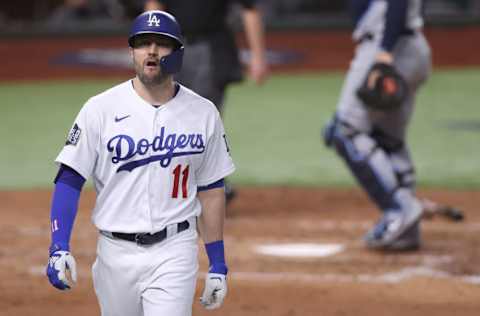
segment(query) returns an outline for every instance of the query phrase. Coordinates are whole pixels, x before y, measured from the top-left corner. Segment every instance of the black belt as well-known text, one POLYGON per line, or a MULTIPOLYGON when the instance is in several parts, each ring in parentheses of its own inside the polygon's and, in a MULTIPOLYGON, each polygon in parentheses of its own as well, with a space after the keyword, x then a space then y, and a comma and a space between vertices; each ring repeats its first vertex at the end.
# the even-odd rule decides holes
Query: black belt
MULTIPOLYGON (((149 233, 128 233, 112 232, 111 234, 113 237, 133 242, 135 242, 140 245, 151 245, 163 241, 167 236, 167 228, 166 228, 153 234, 149 233)), ((179 233, 188 229, 190 225, 187 219, 184 221, 177 224, 177 229, 176 233, 179 233)))
MULTIPOLYGON (((370 41, 374 39, 375 38, 374 34, 370 32, 366 32, 358 38, 355 42, 357 45, 362 43, 366 41, 370 41)), ((402 36, 412 36, 416 34, 416 31, 411 29, 405 29, 399 34, 402 36)))

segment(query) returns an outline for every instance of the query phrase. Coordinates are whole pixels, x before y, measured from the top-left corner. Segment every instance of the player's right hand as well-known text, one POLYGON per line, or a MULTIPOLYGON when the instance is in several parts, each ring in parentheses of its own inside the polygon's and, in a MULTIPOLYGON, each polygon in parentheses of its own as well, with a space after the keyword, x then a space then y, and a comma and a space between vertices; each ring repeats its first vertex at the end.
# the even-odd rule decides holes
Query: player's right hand
POLYGON ((206 277, 204 291, 202 296, 200 299, 201 304, 208 310, 219 308, 222 304, 225 297, 227 293, 226 275, 217 273, 208 273, 206 277))
POLYGON ((63 290, 67 290, 71 288, 73 284, 72 281, 75 282, 77 281, 76 263, 74 258, 69 251, 57 250, 51 254, 48 263, 46 272, 48 277, 51 284, 58 289, 63 290), (70 279, 67 274, 67 271, 69 271, 70 279))

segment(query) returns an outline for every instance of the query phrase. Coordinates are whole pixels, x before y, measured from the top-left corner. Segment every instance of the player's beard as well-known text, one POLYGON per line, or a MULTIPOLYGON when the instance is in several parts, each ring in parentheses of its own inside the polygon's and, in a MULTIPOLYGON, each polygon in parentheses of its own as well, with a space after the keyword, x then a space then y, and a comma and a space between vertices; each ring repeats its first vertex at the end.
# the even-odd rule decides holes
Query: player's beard
POLYGON ((141 82, 146 86, 154 86, 161 85, 166 82, 170 75, 168 74, 163 73, 160 65, 157 66, 159 71, 154 74, 147 74, 146 67, 146 63, 139 63, 135 61, 134 60, 136 74, 140 81, 141 82))

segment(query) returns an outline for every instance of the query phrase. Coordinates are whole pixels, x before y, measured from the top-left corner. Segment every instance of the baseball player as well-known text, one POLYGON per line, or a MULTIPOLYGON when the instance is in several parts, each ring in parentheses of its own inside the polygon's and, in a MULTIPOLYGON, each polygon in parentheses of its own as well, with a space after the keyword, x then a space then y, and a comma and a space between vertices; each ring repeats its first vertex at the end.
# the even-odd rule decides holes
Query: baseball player
POLYGON ((99 231, 96 260, 92 267, 93 281, 102 316, 161 315, 191 315, 198 268, 197 227, 204 241, 210 265, 201 302, 208 310, 221 306, 227 292, 226 275, 228 271, 224 256, 223 229, 225 202, 223 178, 234 171, 219 112, 211 102, 174 81, 172 76, 180 70, 184 48, 180 27, 173 16, 163 11, 147 11, 134 20, 128 41, 136 77, 118 85, 88 100, 79 113, 70 131, 65 145, 55 161, 61 166, 56 177, 51 209, 52 240, 47 272, 50 283, 60 290, 70 289, 76 280, 76 266, 69 243, 81 189, 86 179, 91 176, 97 193, 92 219, 99 231))
POLYGON ((422 0, 350 0, 355 27, 352 38, 356 43, 355 55, 345 80, 334 117, 324 130, 324 137, 327 145, 334 147, 364 190, 383 213, 381 219, 365 237, 367 247, 385 250, 396 250, 417 249, 420 244, 419 220, 422 214, 422 207, 415 195, 415 180, 414 165, 410 155, 406 137, 407 128, 413 111, 417 91, 427 78, 431 69, 430 48, 422 32, 423 21, 422 16, 422 0))

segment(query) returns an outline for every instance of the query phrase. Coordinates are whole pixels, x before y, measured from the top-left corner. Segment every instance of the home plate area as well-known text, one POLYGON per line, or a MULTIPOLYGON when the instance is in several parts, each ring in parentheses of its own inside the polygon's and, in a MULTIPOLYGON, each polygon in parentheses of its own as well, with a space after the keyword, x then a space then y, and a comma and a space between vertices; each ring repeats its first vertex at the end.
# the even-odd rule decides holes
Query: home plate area
POLYGON ((303 243, 291 243, 287 244, 270 244, 260 245, 255 248, 256 252, 261 254, 273 256, 292 258, 304 258, 325 257, 332 256, 344 250, 344 246, 340 244, 325 244, 303 243))
MULTIPOLYGON (((222 309, 213 312, 203 309, 196 299, 201 295, 208 263, 202 244, 199 240, 200 268, 192 315, 265 316, 354 316, 358 315, 379 316, 422 316, 426 315, 445 316, 477 316, 480 309, 480 248, 480 214, 476 210, 476 205, 480 205, 480 193, 475 191, 421 191, 422 195, 437 201, 451 203, 464 211, 466 220, 454 223, 438 216, 422 222, 422 245, 419 251, 392 253, 367 250, 363 242, 363 237, 380 215, 359 190, 314 188, 278 188, 239 187, 238 198, 228 206, 224 235, 228 267, 228 294, 222 309)), ((73 290, 67 293, 58 291, 50 286, 45 275, 49 235, 48 218, 48 207, 51 197, 51 191, 11 192, 0 193, 3 202, 0 206, 3 216, 0 228, 3 232, 3 248, 0 254, 0 315, 39 316, 56 314, 73 316, 88 315, 100 315, 91 279, 91 265, 95 259, 95 246, 98 233, 89 220, 95 196, 93 191, 87 189, 83 195, 73 234, 72 249, 77 260, 79 280, 73 290)))

